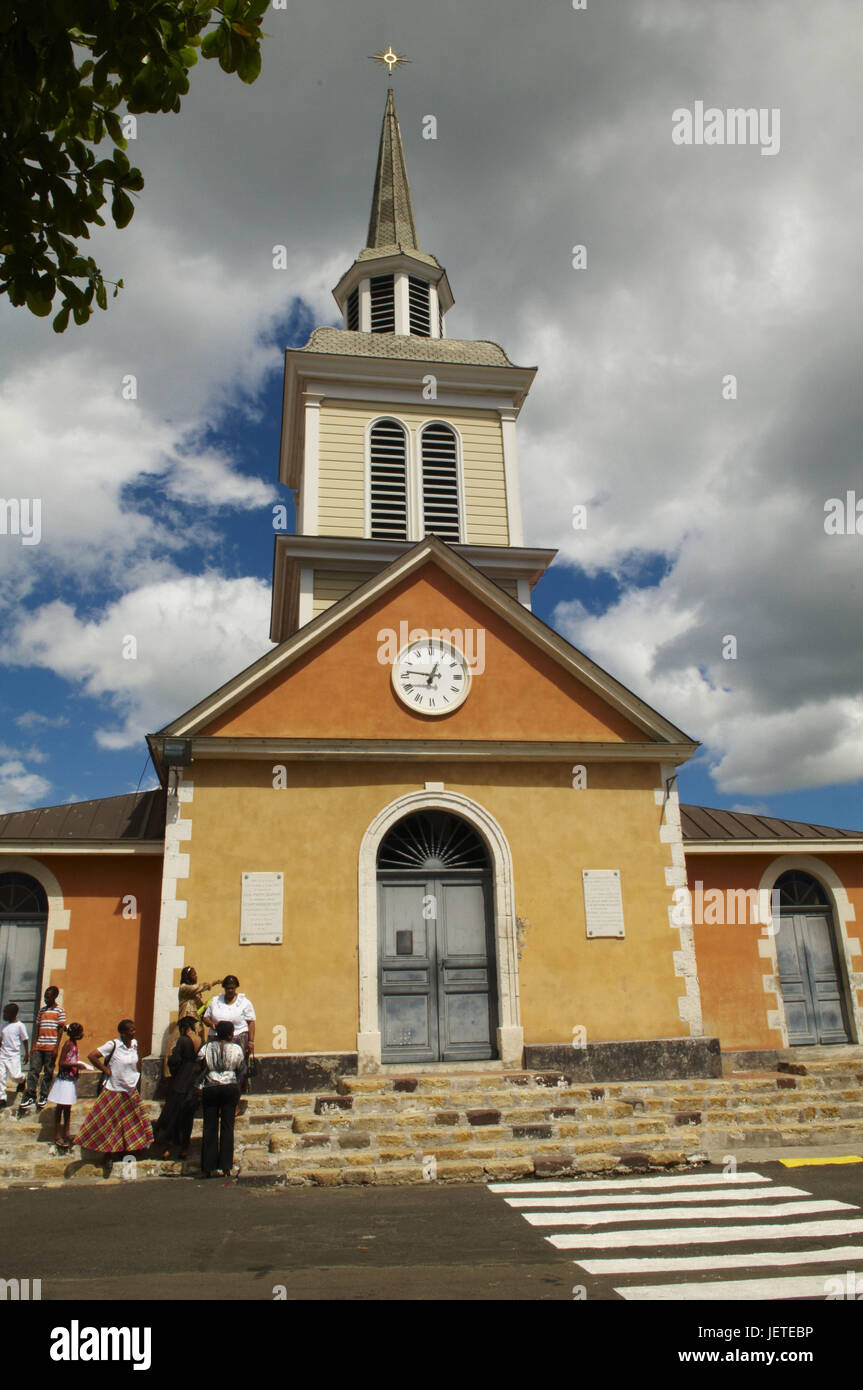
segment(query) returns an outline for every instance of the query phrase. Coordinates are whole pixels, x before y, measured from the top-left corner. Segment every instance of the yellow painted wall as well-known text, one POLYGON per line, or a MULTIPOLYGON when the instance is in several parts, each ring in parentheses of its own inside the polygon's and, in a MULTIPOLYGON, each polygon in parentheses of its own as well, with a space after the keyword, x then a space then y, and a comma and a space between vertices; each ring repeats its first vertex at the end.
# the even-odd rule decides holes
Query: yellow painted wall
POLYGON ((316 570, 314 572, 313 601, 312 610, 314 618, 368 580, 375 571, 316 570))
MULTIPOLYGON (((419 456, 419 431, 426 422, 442 418, 431 402, 425 407, 380 404, 372 405, 325 399, 320 406, 318 534, 330 536, 363 536, 365 523, 365 450, 366 428, 372 420, 386 416, 402 421, 411 435, 411 452, 414 462, 419 456)), ((499 414, 493 410, 447 410, 446 419, 461 434, 464 478, 466 542, 473 544, 505 545, 509 544, 502 435, 499 414)))
POLYGON ((672 953, 681 943, 667 922, 672 890, 664 882, 671 851, 659 841, 660 814, 653 792, 660 780, 658 767, 641 764, 594 764, 589 769, 589 790, 573 790, 567 764, 449 763, 444 751, 424 764, 287 763, 288 787, 273 789, 272 761, 196 761, 191 770, 195 794, 182 813, 193 821, 189 877, 177 886, 189 907, 178 928, 185 963, 195 965, 202 979, 235 972, 258 1012, 258 1051, 273 1052, 273 1029, 286 1028, 286 1051, 355 1050, 358 1025, 358 856, 363 835, 372 819, 396 798, 435 780, 481 804, 499 823, 513 851, 516 912, 522 922, 521 989, 522 1019, 527 1042, 571 1042, 573 1027, 583 1026, 590 1041, 689 1035, 677 1014, 683 982, 675 976, 672 953), (238 946, 241 872, 279 870, 286 874, 284 944, 238 946), (620 868, 626 933, 624 941, 586 939, 581 868, 620 868))
MULTIPOLYGON (((316 617, 372 577, 374 571, 322 570, 314 570, 312 617, 316 617)), ((503 578, 494 580, 510 597, 518 600, 518 588, 516 580, 503 578)))

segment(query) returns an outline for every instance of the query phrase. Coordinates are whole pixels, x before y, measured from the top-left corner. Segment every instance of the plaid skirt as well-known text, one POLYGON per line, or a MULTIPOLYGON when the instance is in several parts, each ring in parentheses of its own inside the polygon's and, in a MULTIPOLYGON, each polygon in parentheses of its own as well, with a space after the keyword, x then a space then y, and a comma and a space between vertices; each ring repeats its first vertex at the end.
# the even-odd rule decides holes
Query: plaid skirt
POLYGON ((152 1130, 137 1092, 114 1092, 106 1089, 102 1091, 79 1133, 76 1142, 81 1147, 104 1153, 122 1153, 139 1151, 148 1148, 153 1140, 152 1130))

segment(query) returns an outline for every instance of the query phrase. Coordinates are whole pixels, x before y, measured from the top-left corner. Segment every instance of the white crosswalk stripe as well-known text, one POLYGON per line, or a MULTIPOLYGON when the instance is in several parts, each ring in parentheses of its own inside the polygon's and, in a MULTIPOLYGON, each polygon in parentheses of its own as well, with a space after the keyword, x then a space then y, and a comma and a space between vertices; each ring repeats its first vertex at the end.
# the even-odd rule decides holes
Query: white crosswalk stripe
MULTIPOLYGON (((681 1203, 711 1200, 734 1202, 751 1199, 762 1200, 803 1195, 809 1196, 803 1189, 787 1186, 768 1186, 767 1188, 749 1187, 737 1187, 730 1191, 723 1190, 718 1193, 706 1193, 701 1189, 691 1192, 677 1190, 666 1195, 681 1203)), ((572 1196, 553 1196, 509 1197, 505 1198, 508 1205, 521 1209, 538 1208, 545 1210, 557 1208, 576 1209, 583 1206, 596 1204, 596 1199, 573 1194, 572 1196)), ((624 1195, 608 1195, 603 1197, 603 1205, 609 1208, 616 1205, 635 1206, 639 1204, 655 1205, 658 1196, 657 1192, 647 1193, 628 1192, 624 1195)))
POLYGON ((863 1243, 851 1243, 863 1234, 863 1212, 853 1203, 818 1198, 803 1188, 779 1185, 760 1173, 645 1175, 633 1178, 489 1184, 491 1192, 498 1194, 557 1249, 573 1251, 575 1264, 589 1275, 627 1279, 613 1290, 626 1300, 759 1300, 826 1297, 828 1279, 835 1279, 837 1270, 854 1273, 863 1289, 863 1243), (797 1265, 834 1266, 813 1272, 777 1275, 771 1269, 793 1270, 797 1265), (725 1272, 764 1269, 763 1277, 722 1277, 725 1272), (678 1276, 671 1281, 642 1282, 654 1275, 678 1276), (728 1251, 735 1244, 753 1248, 728 1251), (618 1228, 595 1232, 597 1225, 618 1228), (686 1245, 698 1253, 679 1253, 686 1245), (701 1275, 695 1282, 684 1276, 701 1275))

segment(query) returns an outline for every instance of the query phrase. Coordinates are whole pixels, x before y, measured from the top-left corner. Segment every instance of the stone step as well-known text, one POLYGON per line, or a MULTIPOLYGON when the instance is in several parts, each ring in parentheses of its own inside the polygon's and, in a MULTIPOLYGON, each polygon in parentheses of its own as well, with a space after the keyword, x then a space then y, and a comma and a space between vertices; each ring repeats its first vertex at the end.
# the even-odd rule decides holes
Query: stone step
MULTIPOLYGON (((438 1181, 469 1181, 481 1178, 669 1166, 695 1162, 707 1148, 732 1151, 739 1146, 855 1145, 863 1136, 863 1061, 819 1063, 802 1076, 794 1072, 739 1072, 720 1078, 653 1082, 571 1083, 559 1072, 454 1071, 341 1078, 332 1092, 247 1096, 235 1130, 236 1159, 249 1178, 295 1183, 423 1182, 423 1164, 434 1163, 438 1181)), ((0 1116, 0 1186, 129 1180, 118 1163, 107 1180, 102 1162, 91 1155, 53 1153, 54 1107, 20 1116, 12 1106, 0 1116)), ((200 1169, 200 1111, 185 1164, 148 1155, 134 1161, 135 1178, 190 1177, 200 1169)), ((74 1127, 78 1128, 94 1103, 93 1096, 76 1105, 74 1127)), ((159 1115, 162 1101, 144 1102, 151 1121, 159 1115)))

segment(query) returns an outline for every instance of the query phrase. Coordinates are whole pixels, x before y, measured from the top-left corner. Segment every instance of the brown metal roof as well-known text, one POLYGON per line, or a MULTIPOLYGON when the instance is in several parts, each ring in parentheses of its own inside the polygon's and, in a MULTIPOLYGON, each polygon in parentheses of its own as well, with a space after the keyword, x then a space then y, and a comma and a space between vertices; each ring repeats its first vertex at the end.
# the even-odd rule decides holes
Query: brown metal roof
POLYGON ((0 848, 3 841, 35 840, 107 842, 163 840, 165 824, 165 793, 160 787, 154 790, 31 810, 8 813, 0 817, 0 848))
POLYGON ((809 841, 863 838, 863 831, 847 830, 753 814, 681 804, 681 818, 684 842, 696 845, 699 841, 734 840, 761 840, 768 842, 775 840, 792 840, 809 841))
MULTIPOLYGON (((45 840, 101 842, 163 840, 165 824, 165 792, 158 788, 149 791, 0 815, 0 848, 3 841, 45 840)), ((701 841, 809 841, 863 838, 863 832, 681 803, 681 818, 684 842, 695 847, 701 841)))

